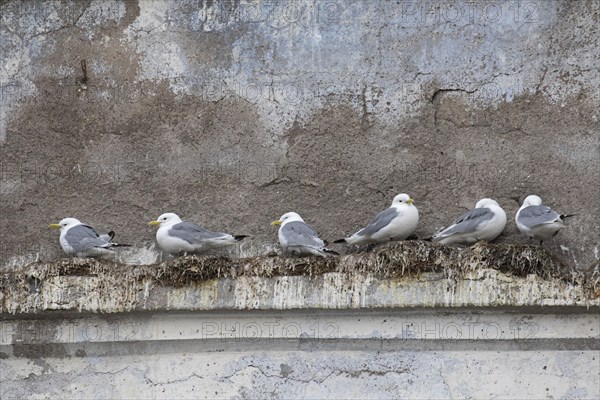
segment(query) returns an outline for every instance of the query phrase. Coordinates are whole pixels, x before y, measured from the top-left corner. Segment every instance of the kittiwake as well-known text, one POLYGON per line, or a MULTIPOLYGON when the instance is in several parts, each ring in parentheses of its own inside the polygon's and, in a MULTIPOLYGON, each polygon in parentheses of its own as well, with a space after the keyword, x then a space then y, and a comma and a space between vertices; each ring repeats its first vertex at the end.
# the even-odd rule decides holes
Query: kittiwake
POLYGON ((549 207, 542 205, 542 199, 536 195, 531 195, 526 197, 522 205, 516 214, 515 218, 516 224, 521 233, 526 236, 531 240, 539 240, 541 244, 544 240, 548 240, 556 235, 560 229, 564 227, 563 222, 565 218, 575 215, 560 215, 549 207))
POLYGON ((65 218, 58 223, 49 225, 50 228, 61 230, 59 241, 62 248, 67 255, 81 257, 104 257, 114 255, 113 247, 129 247, 130 245, 111 242, 115 235, 113 230, 106 234, 99 234, 93 227, 81 223, 78 219, 72 218, 65 218))
POLYGON ((279 220, 273 221, 272 225, 280 226, 278 233, 279 242, 283 249, 284 254, 296 256, 316 256, 339 255, 337 252, 326 248, 327 243, 320 238, 315 230, 304 222, 300 215, 295 212, 288 212, 280 217, 279 220))
POLYGON ((488 198, 485 198, 478 201, 474 209, 463 214, 455 220, 453 224, 433 235, 432 241, 444 244, 473 244, 480 240, 491 241, 501 234, 506 224, 506 214, 496 201, 488 198))
POLYGON ((244 235, 232 235, 227 233, 217 232, 213 232, 191 222, 182 221, 180 217, 173 213, 164 213, 156 220, 149 222, 149 225, 159 226, 156 235, 156 239, 161 249, 166 252, 173 255, 178 255, 197 254, 235 244, 248 236, 244 235))
POLYGON ((413 199, 407 194, 402 193, 395 196, 390 207, 380 212, 372 219, 368 225, 347 238, 337 240, 333 243, 347 243, 353 245, 358 245, 403 240, 409 237, 415 230, 419 220, 419 213, 417 209, 413 204, 413 199))

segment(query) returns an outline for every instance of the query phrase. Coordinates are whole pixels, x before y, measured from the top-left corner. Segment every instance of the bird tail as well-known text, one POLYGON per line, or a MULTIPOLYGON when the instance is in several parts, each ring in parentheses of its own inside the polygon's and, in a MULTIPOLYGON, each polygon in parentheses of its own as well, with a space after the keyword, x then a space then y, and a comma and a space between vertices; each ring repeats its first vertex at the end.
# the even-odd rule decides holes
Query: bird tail
POLYGON ((322 251, 329 254, 336 255, 341 255, 337 252, 326 248, 323 248, 322 251))
POLYGON ((234 239, 237 241, 241 241, 245 238, 250 236, 247 235, 234 235, 234 239))
POLYGON ((560 218, 564 220, 564 219, 578 215, 576 214, 568 214, 566 215, 560 215, 560 218))
POLYGON ((332 243, 345 243, 347 242, 346 239, 339 239, 337 240, 336 240, 332 243))
POLYGON ((111 242, 111 247, 130 247, 133 246, 129 244, 113 243, 111 242))
POLYGON ((421 240, 431 242, 433 241, 433 236, 432 236, 425 238, 421 239, 421 240))

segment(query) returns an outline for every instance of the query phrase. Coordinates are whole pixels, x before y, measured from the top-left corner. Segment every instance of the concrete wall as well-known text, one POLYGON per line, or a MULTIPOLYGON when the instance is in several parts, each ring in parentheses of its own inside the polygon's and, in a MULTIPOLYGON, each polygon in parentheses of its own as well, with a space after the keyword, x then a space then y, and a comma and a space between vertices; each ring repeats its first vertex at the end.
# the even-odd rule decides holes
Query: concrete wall
POLYGON ((69 215, 105 230, 115 229, 119 240, 137 245, 122 258, 129 263, 155 262, 154 233, 145 223, 168 210, 209 227, 253 236, 238 252, 245 255, 268 252, 277 238, 268 223, 285 212, 295 209, 330 240, 356 230, 400 192, 412 194, 422 214, 417 234, 425 237, 485 196, 495 197, 508 212, 510 221, 501 241, 522 242, 511 219, 524 196, 534 192, 561 212, 578 214, 549 247, 575 267, 585 268, 599 258, 599 215, 598 68, 598 1, 442 2, 320 0, 268 2, 222 1, 0 1, 1 114, 0 119, 0 226, 2 267, 22 265, 34 259, 53 260, 61 255, 56 232, 48 232, 47 225, 69 215), (86 82, 80 62, 86 60, 86 82))
POLYGON ((121 398, 188 399, 215 398, 244 399, 267 398, 358 398, 380 399, 403 398, 505 398, 520 399, 565 398, 590 399, 599 398, 600 352, 598 345, 600 319, 596 313, 541 311, 487 310, 466 308, 445 311, 365 310, 354 312, 295 311, 226 313, 154 313, 119 315, 61 315, 35 320, 19 319, 0 322, 0 394, 3 399, 54 398, 70 399, 93 398, 117 399, 121 398))
POLYGON ((514 398, 599 398, 598 240, 600 236, 598 109, 598 1, 445 2, 319 0, 270 2, 218 1, 1 1, 0 6, 0 319, 0 398, 306 398, 491 397, 514 398), (484 196, 496 198, 511 219, 500 242, 522 243, 511 220, 525 194, 536 193, 561 212, 578 214, 547 248, 519 247, 519 262, 510 246, 491 254, 481 245, 465 251, 408 242, 383 253, 316 261, 270 257, 227 260, 190 258, 158 264, 153 231, 145 223, 167 210, 210 227, 253 236, 235 251, 240 256, 270 253, 277 236, 268 223, 288 210, 298 211, 330 241, 356 229, 400 192, 412 194, 422 214, 417 234, 426 237, 484 196), (126 265, 62 259, 57 236, 46 226, 70 215, 104 230, 115 229, 119 240, 136 246, 118 256, 126 265), (424 249, 423 258, 411 258, 411 245, 424 249))
MULTIPOLYGON (((429 264, 408 272, 392 261, 378 270, 375 264, 387 254, 380 249, 376 254, 345 256, 324 272, 330 262, 301 259, 287 261, 277 257, 246 259, 219 265, 218 259, 211 259, 213 277, 200 279, 199 258, 187 257, 157 265, 132 267, 88 260, 76 260, 33 264, 23 270, 0 274, 0 395, 1 399, 50 398, 72 399, 89 398, 248 398, 509 398, 520 399, 565 398, 593 399, 600 397, 600 292, 597 287, 563 278, 542 277, 537 274, 520 275, 485 266, 492 257, 445 272, 434 272, 429 264), (255 264, 264 269, 246 267, 255 264)), ((515 260, 531 251, 512 252, 500 245, 515 260)), ((443 257, 443 248, 433 247, 433 258, 443 257)), ((387 255, 402 254, 396 246, 387 255)))

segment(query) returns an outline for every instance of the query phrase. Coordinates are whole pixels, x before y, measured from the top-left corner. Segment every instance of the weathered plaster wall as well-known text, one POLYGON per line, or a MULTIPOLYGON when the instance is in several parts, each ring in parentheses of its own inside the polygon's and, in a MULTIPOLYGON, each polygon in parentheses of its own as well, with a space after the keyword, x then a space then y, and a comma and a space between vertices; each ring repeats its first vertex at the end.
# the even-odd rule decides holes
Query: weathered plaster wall
POLYGON ((507 398, 520 399, 565 398, 593 399, 599 397, 600 351, 598 345, 600 318, 597 313, 544 310, 544 314, 497 309, 484 311, 466 308, 443 312, 396 310, 331 312, 303 310, 270 312, 218 313, 154 313, 115 315, 59 315, 34 321, 19 319, 0 322, 0 394, 3 399, 48 398, 76 399, 87 398, 195 398, 253 399, 258 398, 360 398, 378 399, 401 398, 507 398))
POLYGON ((561 212, 578 214, 549 247, 575 267, 585 268, 599 258, 599 216, 598 67, 598 1, 439 2, 322 0, 267 2, 223 1, 0 1, 0 158, 1 266, 22 265, 33 259, 52 260, 60 256, 56 232, 49 232, 46 225, 71 215, 105 230, 116 229, 119 240, 137 245, 122 256, 127 262, 145 264, 155 261, 153 232, 145 223, 167 210, 214 228, 253 236, 238 250, 239 254, 267 253, 277 238, 268 223, 286 211, 296 210, 330 240, 356 229, 400 192, 412 194, 422 214, 417 234, 425 237, 485 196, 495 197, 508 212, 510 221, 501 242, 521 242, 512 219, 522 197, 534 192, 561 212), (84 83, 81 60, 86 60, 87 79, 84 83))
POLYGON ((0 398, 193 398, 408 397, 599 398, 598 240, 600 236, 598 102, 598 1, 445 2, 319 0, 267 2, 221 1, 2 1, 0 8, 0 269, 17 271, 0 276, 0 398), (400 191, 411 193, 422 213, 417 235, 426 236, 486 195, 496 198, 511 217, 501 242, 522 242, 511 219, 526 194, 536 193, 560 211, 579 214, 548 248, 567 262, 563 264, 534 248, 518 248, 518 260, 480 245, 466 252, 414 242, 396 245, 391 253, 315 261, 270 258, 203 261, 195 258, 149 266, 158 258, 147 221, 169 210, 213 228, 252 235, 236 252, 242 255, 269 253, 277 237, 268 223, 286 211, 297 210, 329 240, 355 230, 400 191), (70 215, 103 229, 116 229, 119 239, 136 245, 119 256, 130 265, 66 260, 50 263, 61 256, 56 235, 46 225, 70 215), (413 246, 426 250, 415 259, 413 246), (86 80, 80 62, 86 60, 86 80))
POLYGON ((372 253, 320 260, 265 257, 233 260, 187 257, 151 266, 130 266, 80 259, 36 264, 0 275, 0 395, 1 399, 46 398, 249 398, 573 398, 591 399, 600 396, 600 298, 598 270, 588 275, 568 274, 546 253, 533 246, 479 245, 464 251, 414 241, 384 247, 372 253))

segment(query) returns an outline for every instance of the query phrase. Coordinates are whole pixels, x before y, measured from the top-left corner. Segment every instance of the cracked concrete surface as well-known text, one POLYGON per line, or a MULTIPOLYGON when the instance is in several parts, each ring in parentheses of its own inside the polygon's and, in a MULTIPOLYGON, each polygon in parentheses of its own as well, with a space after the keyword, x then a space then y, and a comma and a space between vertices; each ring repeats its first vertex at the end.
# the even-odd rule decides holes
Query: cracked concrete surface
POLYGON ((599 315, 582 309, 538 313, 540 309, 522 314, 522 310, 461 308, 442 312, 404 309, 339 311, 312 310, 212 313, 131 313, 114 316, 63 314, 38 322, 57 324, 63 331, 40 340, 21 328, 28 322, 18 318, 1 321, 0 364, 0 394, 5 398, 46 397, 77 398, 99 397, 106 398, 417 398, 493 397, 512 398, 568 397, 593 398, 598 396, 599 315), (130 324, 139 327, 131 336, 129 332, 114 333, 130 324), (39 353, 37 348, 61 347, 62 351, 39 353), (261 335, 243 327, 263 326, 261 335), (337 327, 333 335, 322 329, 329 324, 337 327), (288 324, 298 325, 297 331, 281 329, 288 324), (21 353, 14 354, 15 343, 21 343, 21 353))
MULTIPOLYGON (((18 281, 2 278, 0 334, 0 397, 5 398, 545 398, 599 398, 598 295, 600 188, 598 33, 599 2, 591 0, 473 1, 381 1, 325 0, 273 1, 136 0, 34 1, 0 0, 0 271, 13 271, 18 281), (350 255, 331 264, 259 258, 276 250, 276 233, 268 223, 288 211, 297 211, 329 241, 356 230, 400 192, 410 193, 421 213, 417 236, 426 237, 486 196, 497 199, 510 220, 499 244, 523 244, 512 218, 524 196, 534 193, 562 213, 577 214, 551 243, 544 244, 550 255, 532 272, 522 263, 518 274, 494 265, 451 275, 452 268, 391 276, 367 270, 386 261, 375 254, 356 271, 350 255), (224 261, 205 263, 161 259, 147 222, 168 210, 210 228, 252 235, 233 251, 235 268, 224 261), (118 254, 119 264, 62 260, 57 235, 45 227, 69 215, 104 230, 116 230, 118 240, 135 246, 118 254), (87 66, 87 82, 80 64, 83 59, 87 66)), ((398 254, 411 254, 410 244, 400 245, 398 254)), ((401 271, 404 262, 386 259, 401 271)))
POLYGON ((119 240, 136 246, 122 255, 124 263, 150 264, 158 260, 153 231, 144 224, 163 212, 172 211, 208 227, 252 235, 235 254, 248 257, 271 252, 277 239, 268 222, 290 210, 298 211, 329 240, 356 230, 400 192, 412 194, 421 213, 417 235, 427 237, 485 196, 496 198, 510 218, 501 242, 523 243, 512 218, 524 196, 535 193, 560 212, 578 214, 548 247, 579 269, 599 259, 600 229, 594 217, 600 214, 598 124, 598 1, 536 1, 499 4, 482 1, 430 2, 360 2, 347 0, 275 2, 181 1, 101 1, 27 2, 11 0, 0 3, 1 70, 0 169, 0 268, 20 267, 34 260, 49 261, 61 256, 56 235, 45 226, 66 216, 74 216, 103 230, 115 229, 119 240), (81 60, 86 60, 88 81, 82 82, 81 60))
POLYGON ((460 250, 420 241, 408 241, 382 247, 373 252, 328 259, 261 257, 249 259, 228 259, 209 257, 185 257, 151 266, 120 265, 88 259, 67 259, 52 263, 38 263, 0 275, 0 396, 10 398, 47 397, 74 398, 100 397, 105 398, 409 398, 470 397, 536 398, 541 396, 594 398, 598 395, 600 319, 597 268, 588 275, 577 275, 539 247, 483 244, 460 250))

